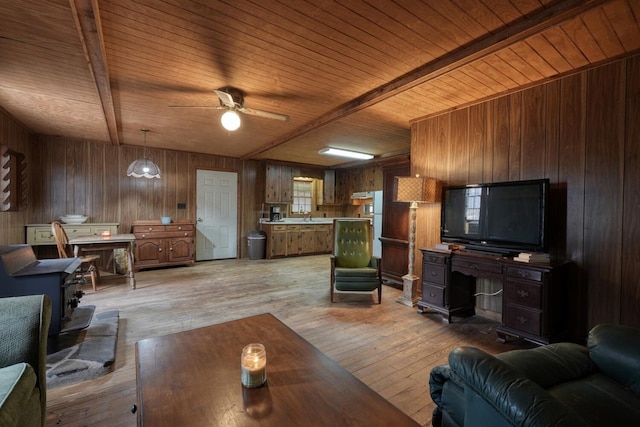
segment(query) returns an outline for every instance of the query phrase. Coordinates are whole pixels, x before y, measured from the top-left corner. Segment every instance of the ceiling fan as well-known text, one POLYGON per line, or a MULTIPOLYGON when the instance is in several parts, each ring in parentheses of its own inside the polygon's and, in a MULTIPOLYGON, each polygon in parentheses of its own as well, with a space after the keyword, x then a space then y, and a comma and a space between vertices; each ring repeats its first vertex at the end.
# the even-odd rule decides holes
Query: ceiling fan
POLYGON ((188 106, 172 105, 171 108, 203 108, 222 109, 227 110, 221 118, 222 123, 225 128, 229 130, 234 130, 238 128, 240 124, 238 113, 257 116, 265 118, 283 121, 287 121, 289 116, 281 114, 259 110, 244 107, 244 98, 245 94, 239 89, 231 87, 224 87, 213 91, 219 98, 220 105, 216 106, 188 106), (227 121, 228 125, 224 122, 227 121))

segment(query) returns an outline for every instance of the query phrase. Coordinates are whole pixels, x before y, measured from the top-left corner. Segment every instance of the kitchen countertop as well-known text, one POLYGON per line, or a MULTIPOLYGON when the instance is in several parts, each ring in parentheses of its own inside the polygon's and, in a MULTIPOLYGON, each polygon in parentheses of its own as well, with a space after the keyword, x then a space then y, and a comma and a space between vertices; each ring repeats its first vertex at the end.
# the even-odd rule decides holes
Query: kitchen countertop
POLYGON ((288 225, 311 224, 333 224, 334 219, 365 219, 372 220, 369 218, 326 218, 324 217, 320 218, 312 217, 311 220, 305 220, 301 218, 285 218, 281 220, 277 221, 270 221, 266 218, 259 219, 261 224, 274 225, 288 225))

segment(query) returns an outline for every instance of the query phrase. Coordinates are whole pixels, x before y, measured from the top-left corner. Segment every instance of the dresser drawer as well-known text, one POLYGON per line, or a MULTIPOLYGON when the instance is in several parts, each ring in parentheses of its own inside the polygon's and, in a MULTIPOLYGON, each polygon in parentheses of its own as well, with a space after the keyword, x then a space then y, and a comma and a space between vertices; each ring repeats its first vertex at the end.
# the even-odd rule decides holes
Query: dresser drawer
POLYGON ((463 272, 470 272, 477 271, 485 274, 490 273, 488 274, 503 275, 503 265, 498 262, 487 262, 480 259, 464 258, 462 259, 454 257, 452 260, 451 265, 453 269, 463 272))
POLYGON ((423 281, 432 283, 440 285, 444 285, 446 276, 446 268, 444 265, 432 264, 423 264, 423 281))
POLYGON ((506 303, 503 315, 503 323, 509 328, 538 336, 542 336, 542 312, 539 310, 525 308, 506 303))
POLYGON ((439 264, 444 265, 445 265, 447 261, 447 256, 423 251, 423 263, 439 264))
POLYGON ((444 307, 444 297, 445 293, 443 287, 435 286, 423 283, 422 290, 422 301, 428 304, 434 305, 438 307, 444 307))
POLYGON ((190 231, 194 231, 194 225, 192 224, 181 224, 183 225, 177 224, 171 224, 173 225, 169 225, 165 226, 165 231, 170 232, 179 232, 190 231))
POLYGON ((543 279, 543 272, 538 270, 509 266, 506 270, 507 276, 517 278, 536 281, 540 283, 543 279))
POLYGON ((529 307, 536 308, 542 308, 542 285, 535 283, 526 283, 507 280, 504 287, 504 293, 506 301, 515 303, 529 307))
POLYGON ((165 226, 163 225, 134 225, 132 228, 134 234, 140 233, 144 233, 161 232, 165 231, 165 226))

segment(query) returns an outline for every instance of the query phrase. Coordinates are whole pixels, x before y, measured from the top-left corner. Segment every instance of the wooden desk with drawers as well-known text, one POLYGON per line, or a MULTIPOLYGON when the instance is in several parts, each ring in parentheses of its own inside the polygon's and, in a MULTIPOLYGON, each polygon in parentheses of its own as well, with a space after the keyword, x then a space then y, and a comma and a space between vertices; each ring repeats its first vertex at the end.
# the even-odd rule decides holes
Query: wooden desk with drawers
POLYGON ((425 249, 421 249, 423 256, 422 281, 422 297, 418 302, 419 312, 437 312, 443 316, 443 321, 449 322, 453 315, 467 316, 474 314, 475 300, 475 278, 489 278, 502 282, 502 325, 497 329, 498 341, 505 342, 508 337, 516 337, 540 344, 562 341, 567 336, 567 294, 570 262, 563 262, 546 264, 523 263, 504 257, 460 251, 449 252, 425 249))

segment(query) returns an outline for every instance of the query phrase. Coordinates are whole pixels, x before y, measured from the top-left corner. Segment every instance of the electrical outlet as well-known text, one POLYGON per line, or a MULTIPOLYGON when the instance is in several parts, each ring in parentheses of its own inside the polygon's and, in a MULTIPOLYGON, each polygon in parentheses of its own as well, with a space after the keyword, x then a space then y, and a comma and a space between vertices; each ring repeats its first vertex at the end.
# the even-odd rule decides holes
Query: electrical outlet
POLYGON ((177 205, 177 209, 186 209, 186 203, 178 203, 177 205))

